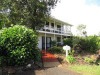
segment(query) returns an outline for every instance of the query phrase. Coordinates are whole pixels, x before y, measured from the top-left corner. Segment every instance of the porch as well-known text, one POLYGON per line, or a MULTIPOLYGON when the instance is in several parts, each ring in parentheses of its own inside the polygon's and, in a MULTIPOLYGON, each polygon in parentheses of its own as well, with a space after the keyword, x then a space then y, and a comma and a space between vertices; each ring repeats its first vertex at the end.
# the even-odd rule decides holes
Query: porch
POLYGON ((63 39, 67 37, 68 36, 66 36, 59 34, 53 34, 43 33, 39 33, 38 42, 38 48, 42 50, 45 50, 51 47, 52 47, 52 41, 55 41, 57 43, 55 44, 63 45, 63 39))

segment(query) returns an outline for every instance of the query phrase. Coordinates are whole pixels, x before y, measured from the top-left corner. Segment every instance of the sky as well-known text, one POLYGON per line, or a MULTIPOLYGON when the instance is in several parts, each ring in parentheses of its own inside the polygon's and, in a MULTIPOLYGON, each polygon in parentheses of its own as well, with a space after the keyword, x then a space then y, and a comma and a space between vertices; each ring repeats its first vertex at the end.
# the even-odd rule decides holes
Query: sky
POLYGON ((86 30, 88 35, 93 35, 96 34, 97 36, 100 31, 100 0, 61 0, 61 2, 57 4, 57 6, 52 10, 51 15, 56 18, 60 20, 64 21, 73 25, 72 30, 73 34, 76 35, 77 33, 77 29, 76 29, 79 24, 83 24, 86 25, 86 30))

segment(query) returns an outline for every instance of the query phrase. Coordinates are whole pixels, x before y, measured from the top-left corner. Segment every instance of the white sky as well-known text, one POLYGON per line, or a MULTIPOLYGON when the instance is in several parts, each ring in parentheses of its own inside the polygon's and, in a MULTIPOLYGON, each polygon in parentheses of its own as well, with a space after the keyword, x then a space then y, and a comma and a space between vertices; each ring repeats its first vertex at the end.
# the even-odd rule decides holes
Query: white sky
MULTIPOLYGON (((76 34, 76 27, 80 24, 84 24, 88 27, 86 28, 88 35, 92 35, 97 34, 100 32, 100 8, 99 4, 98 4, 97 5, 95 1, 95 0, 67 0, 61 0, 61 2, 57 4, 56 8, 52 10, 51 15, 55 17, 56 18, 71 24, 75 26, 72 27, 72 30, 73 34, 76 34)), ((97 3, 99 2, 98 1, 98 0, 97 0, 96 1, 98 2, 97 3)))

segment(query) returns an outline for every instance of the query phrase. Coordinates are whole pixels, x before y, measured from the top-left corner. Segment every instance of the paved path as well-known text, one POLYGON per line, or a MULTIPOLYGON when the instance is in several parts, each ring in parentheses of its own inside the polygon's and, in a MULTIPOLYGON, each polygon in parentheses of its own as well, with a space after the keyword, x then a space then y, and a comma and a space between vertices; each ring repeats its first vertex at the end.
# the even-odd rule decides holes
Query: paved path
POLYGON ((80 74, 69 70, 62 67, 55 67, 51 68, 48 68, 44 70, 37 70, 35 71, 35 75, 80 75, 80 74))
MULTIPOLYGON (((34 70, 22 71, 18 72, 15 74, 13 75, 81 75, 78 73, 74 72, 62 67, 51 67, 53 68, 48 68, 42 69, 38 70, 40 69, 36 70, 34 70)), ((2 75, 1 72, 0 75, 2 75)), ((3 74, 6 75, 8 74, 3 74)))
POLYGON ((60 64, 56 57, 52 54, 48 52, 42 51, 42 58, 44 66, 44 68, 50 67, 48 68, 52 67, 56 67, 60 65, 60 64))
POLYGON ((37 75, 80 75, 80 74, 69 70, 61 66, 61 65, 57 59, 53 54, 43 51, 42 52, 43 57, 42 55, 42 57, 44 65, 44 70, 36 70, 35 73, 37 75))

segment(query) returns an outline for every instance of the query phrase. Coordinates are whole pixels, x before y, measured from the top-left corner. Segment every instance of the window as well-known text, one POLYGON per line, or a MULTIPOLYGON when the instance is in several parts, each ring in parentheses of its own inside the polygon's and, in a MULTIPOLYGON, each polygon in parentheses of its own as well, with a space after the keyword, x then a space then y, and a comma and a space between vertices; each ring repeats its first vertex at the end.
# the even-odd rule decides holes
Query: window
POLYGON ((57 28, 61 28, 61 26, 59 25, 57 25, 57 28))
POLYGON ((50 22, 46 21, 46 27, 49 27, 49 23, 50 22))
POLYGON ((59 37, 57 37, 57 42, 61 42, 61 38, 59 37))
POLYGON ((57 30, 61 30, 61 26, 59 25, 57 25, 57 30))
POLYGON ((49 25, 49 23, 50 22, 46 21, 46 25, 49 25))
POLYGON ((54 23, 51 23, 51 28, 54 28, 54 23))

